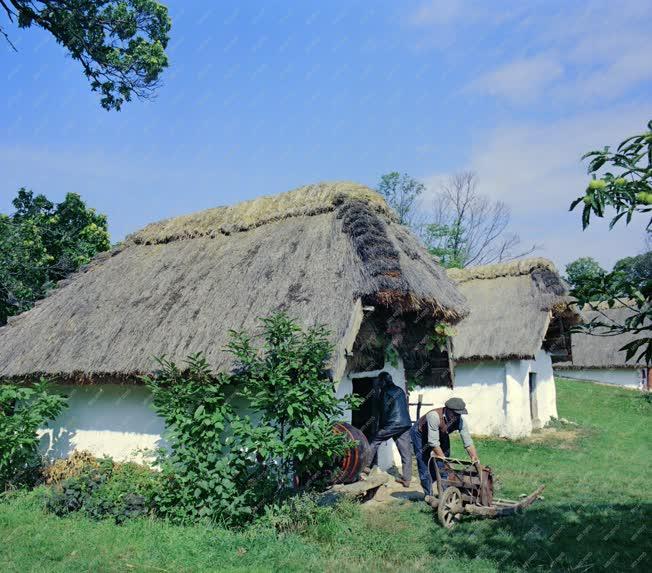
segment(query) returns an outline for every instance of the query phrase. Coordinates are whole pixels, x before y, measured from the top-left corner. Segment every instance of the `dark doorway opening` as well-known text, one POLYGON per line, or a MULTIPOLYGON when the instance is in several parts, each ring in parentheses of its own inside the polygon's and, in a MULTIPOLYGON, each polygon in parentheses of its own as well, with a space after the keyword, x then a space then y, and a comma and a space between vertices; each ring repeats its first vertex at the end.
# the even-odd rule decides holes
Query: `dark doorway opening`
POLYGON ((538 420, 538 416, 536 394, 537 374, 533 372, 530 372, 528 382, 529 380, 529 398, 530 408, 531 420, 538 420))
POLYGON ((372 389, 372 384, 375 377, 352 378, 353 394, 363 400, 359 407, 352 410, 352 425, 362 431, 369 440, 376 434, 378 426, 378 408, 377 401, 373 398, 372 389))

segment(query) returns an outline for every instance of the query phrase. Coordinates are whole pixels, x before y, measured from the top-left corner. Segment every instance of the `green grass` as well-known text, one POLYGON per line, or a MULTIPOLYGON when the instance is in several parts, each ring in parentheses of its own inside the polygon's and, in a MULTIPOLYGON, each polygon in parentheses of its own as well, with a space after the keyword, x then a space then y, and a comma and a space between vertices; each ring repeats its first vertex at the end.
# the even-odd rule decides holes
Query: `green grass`
MULTIPOLYGON (((495 439, 477 439, 481 460, 494 468, 501 497, 518 496, 546 483, 545 498, 522 515, 496 520, 466 520, 451 532, 441 529, 424 503, 409 503, 368 510, 346 504, 301 534, 278 535, 260 526, 241 533, 201 527, 180 527, 153 520, 140 520, 121 526, 74 517, 60 519, 42 512, 37 492, 19 495, 0 505, 0 571, 416 571, 477 572, 500 571, 652 571, 652 516, 650 424, 651 403, 637 392, 585 383, 557 380, 559 415, 580 425, 556 424, 558 430, 518 442, 495 439)), ((461 452, 461 445, 455 441, 453 454, 461 452)))

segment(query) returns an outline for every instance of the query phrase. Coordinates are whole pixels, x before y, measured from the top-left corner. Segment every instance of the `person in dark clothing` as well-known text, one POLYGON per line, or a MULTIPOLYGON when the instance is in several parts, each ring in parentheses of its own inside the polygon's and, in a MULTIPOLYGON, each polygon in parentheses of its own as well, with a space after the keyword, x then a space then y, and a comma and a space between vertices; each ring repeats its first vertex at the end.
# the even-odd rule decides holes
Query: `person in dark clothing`
POLYGON ((432 493, 433 477, 430 471, 429 462, 431 457, 435 458, 442 478, 446 477, 442 459, 450 456, 450 439, 449 434, 454 431, 459 431, 465 449, 473 462, 479 464, 477 452, 470 434, 469 424, 466 418, 467 411, 465 402, 460 398, 453 397, 446 401, 444 407, 431 410, 421 417, 412 428, 411 433, 420 479, 427 501, 432 493))
MULTIPOLYGON (((412 474, 412 448, 410 436, 411 421, 405 392, 393 383, 393 379, 389 373, 382 371, 373 383, 374 397, 377 403, 378 430, 370 442, 370 446, 372 459, 371 466, 377 465, 377 455, 379 446, 385 441, 393 439, 398 448, 402 464, 402 476, 396 480, 406 488, 410 485, 412 474)), ((367 474, 370 468, 366 468, 367 474)))

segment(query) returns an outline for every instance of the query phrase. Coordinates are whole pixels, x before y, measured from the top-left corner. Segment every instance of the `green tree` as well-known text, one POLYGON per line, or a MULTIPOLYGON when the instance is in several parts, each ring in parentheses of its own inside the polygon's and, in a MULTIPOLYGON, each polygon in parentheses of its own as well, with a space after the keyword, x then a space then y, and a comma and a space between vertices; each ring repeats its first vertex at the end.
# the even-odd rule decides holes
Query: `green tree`
POLYGON ((423 184, 406 173, 402 174, 398 172, 392 172, 382 176, 377 189, 378 193, 384 196, 388 204, 396 213, 401 224, 410 225, 413 223, 417 199, 422 194, 425 189, 423 184))
MULTIPOLYGON (((624 218, 625 224, 629 224, 635 215, 642 215, 647 218, 646 231, 650 231, 652 220, 648 214, 652 211, 652 120, 647 123, 647 132, 627 138, 613 152, 608 146, 585 154, 582 159, 589 159, 588 172, 592 177, 584 193, 571 203, 570 211, 582 204, 582 224, 584 229, 590 225, 592 215, 603 219, 608 213, 611 217, 609 229, 624 218)), ((627 306, 632 311, 623 322, 616 324, 606 320, 596 319, 581 328, 590 334, 613 335, 628 333, 636 335, 636 339, 622 347, 627 359, 634 357, 645 360, 649 364, 652 360, 652 282, 647 274, 633 275, 631 281, 623 280, 626 273, 620 268, 601 276, 595 277, 578 289, 571 291, 580 305, 587 304, 598 311, 601 303, 611 307, 617 304, 627 306)))
POLYGON ((15 212, 9 216, 0 214, 0 324, 4 324, 8 317, 27 310, 56 282, 90 261, 98 252, 107 250, 110 246, 106 217, 87 207, 78 195, 71 193, 67 194, 63 202, 55 204, 42 195, 36 195, 22 187, 13 201, 15 212))
POLYGON ((576 289, 600 276, 604 276, 606 272, 594 258, 590 257, 581 257, 566 265, 566 278, 571 287, 576 289))
MULTIPOLYGON (((119 110, 125 101, 130 101, 134 95, 141 98, 151 97, 159 84, 161 72, 169 65, 166 51, 171 23, 166 7, 153 0, 0 0, 0 4, 11 22, 15 22, 20 28, 39 27, 47 31, 67 50, 71 57, 80 63, 93 91, 101 93, 101 106, 108 110, 119 110)), ((0 31, 13 47, 5 30, 0 25, 0 31)))
POLYGON ((638 284, 648 280, 652 280, 652 250, 645 253, 630 257, 626 257, 617 261, 613 267, 614 272, 618 272, 622 273, 624 281, 638 284))

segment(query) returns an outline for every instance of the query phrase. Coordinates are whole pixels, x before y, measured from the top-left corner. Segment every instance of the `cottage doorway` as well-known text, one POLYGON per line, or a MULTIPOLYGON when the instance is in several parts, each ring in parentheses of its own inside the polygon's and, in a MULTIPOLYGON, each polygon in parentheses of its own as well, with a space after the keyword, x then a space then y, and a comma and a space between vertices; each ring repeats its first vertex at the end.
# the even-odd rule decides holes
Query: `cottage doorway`
POLYGON ((528 377, 529 393, 529 398, 531 421, 538 421, 538 413, 536 392, 537 380, 537 374, 534 372, 530 372, 528 377))
POLYGON ((375 377, 368 377, 352 378, 352 386, 353 394, 363 400, 358 408, 352 410, 352 425, 362 431, 369 440, 376 434, 378 421, 375 400, 372 399, 372 384, 375 377))

